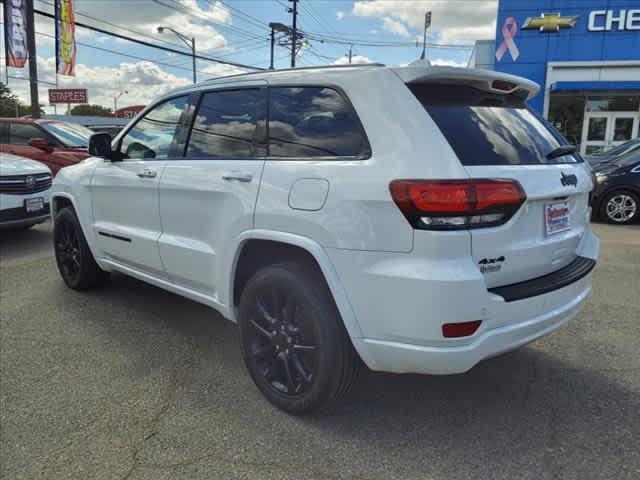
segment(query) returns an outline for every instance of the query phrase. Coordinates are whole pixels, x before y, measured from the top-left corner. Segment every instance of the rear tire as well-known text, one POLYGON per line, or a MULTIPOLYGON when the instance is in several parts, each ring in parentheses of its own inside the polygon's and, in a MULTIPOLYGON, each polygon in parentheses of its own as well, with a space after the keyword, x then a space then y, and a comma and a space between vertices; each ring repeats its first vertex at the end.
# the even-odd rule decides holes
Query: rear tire
POLYGON ((360 366, 360 360, 352 345, 333 300, 321 275, 307 263, 294 261, 267 266, 261 269, 248 281, 241 295, 239 307, 239 321, 242 355, 250 375, 257 386, 267 399, 276 406, 292 414, 307 413, 335 402, 346 392, 356 379, 360 366))
POLYGON ((83 290, 98 286, 104 283, 109 275, 98 266, 91 252, 74 211, 71 207, 65 207, 59 211, 54 220, 54 248, 58 269, 66 285, 75 290, 83 290))
POLYGON ((640 199, 635 193, 625 190, 617 190, 606 195, 602 202, 600 212, 601 218, 612 224, 617 224, 622 225, 631 223, 637 220, 640 215, 640 199))

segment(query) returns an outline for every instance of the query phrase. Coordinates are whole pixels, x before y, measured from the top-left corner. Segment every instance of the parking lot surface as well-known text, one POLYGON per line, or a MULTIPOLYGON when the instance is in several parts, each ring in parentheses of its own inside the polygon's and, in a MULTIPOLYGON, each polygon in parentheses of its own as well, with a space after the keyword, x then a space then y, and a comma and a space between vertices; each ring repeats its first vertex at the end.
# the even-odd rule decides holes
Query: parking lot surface
POLYGON ((57 273, 51 247, 51 227, 48 222, 27 232, 0 234, 0 291, 1 349, 0 478, 13 479, 309 479, 640 479, 640 226, 619 227, 597 224, 593 227, 601 238, 601 258, 594 275, 594 290, 586 306, 575 320, 551 335, 514 352, 483 362, 464 375, 445 377, 364 373, 345 402, 333 411, 300 418, 285 415, 266 402, 247 376, 239 354, 237 328, 208 308, 118 274, 106 287, 83 294, 66 289, 57 273))

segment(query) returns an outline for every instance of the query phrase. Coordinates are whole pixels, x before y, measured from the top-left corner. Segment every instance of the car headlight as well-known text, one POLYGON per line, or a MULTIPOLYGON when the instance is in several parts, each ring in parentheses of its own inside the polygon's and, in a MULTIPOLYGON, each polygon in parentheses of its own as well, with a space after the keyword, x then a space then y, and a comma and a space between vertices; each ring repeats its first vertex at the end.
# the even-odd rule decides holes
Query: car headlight
POLYGON ((609 178, 608 175, 597 173, 596 174, 596 180, 597 184, 602 184, 608 181, 609 178))

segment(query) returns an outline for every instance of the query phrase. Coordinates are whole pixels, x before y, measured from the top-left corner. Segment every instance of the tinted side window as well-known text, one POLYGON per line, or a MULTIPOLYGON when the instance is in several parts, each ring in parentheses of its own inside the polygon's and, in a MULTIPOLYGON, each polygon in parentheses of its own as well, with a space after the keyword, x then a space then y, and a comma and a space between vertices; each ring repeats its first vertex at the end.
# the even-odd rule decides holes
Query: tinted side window
POLYGON ((255 145, 258 123, 263 121, 266 115, 266 103, 263 91, 259 89, 248 89, 211 92, 204 94, 196 113, 187 149, 186 157, 221 157, 236 158, 257 156, 255 145))
POLYGON ((24 145, 28 144, 29 140, 36 138, 43 138, 48 139, 45 133, 35 126, 30 124, 20 124, 16 123, 10 125, 10 144, 19 144, 24 145))
POLYGON ((269 147, 271 156, 282 157, 318 157, 335 156, 364 157, 369 156, 369 145, 359 120, 350 105, 340 93, 333 88, 311 87, 273 87, 270 94, 269 125, 269 147))
POLYGON ((124 158, 140 159, 145 158, 155 158, 160 159, 168 157, 178 125, 188 99, 186 96, 169 100, 162 103, 149 112, 140 120, 135 125, 123 138, 120 150, 124 158))
POLYGON ((7 123, 0 123, 0 143, 6 144, 9 143, 9 124, 7 123))

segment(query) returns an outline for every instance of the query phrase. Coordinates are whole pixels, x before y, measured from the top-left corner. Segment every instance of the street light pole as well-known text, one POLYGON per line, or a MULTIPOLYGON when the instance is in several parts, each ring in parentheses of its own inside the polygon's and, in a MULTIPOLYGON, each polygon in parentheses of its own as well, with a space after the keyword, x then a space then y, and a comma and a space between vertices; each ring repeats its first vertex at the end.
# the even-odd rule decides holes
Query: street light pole
POLYGON ((161 34, 167 29, 173 33, 191 49, 192 54, 193 76, 193 84, 197 83, 196 58, 196 42, 195 37, 189 37, 181 33, 171 27, 157 26, 157 32, 161 34))
POLYGON ((423 37, 423 48, 422 53, 420 58, 425 60, 426 56, 427 34, 427 31, 431 24, 431 20, 432 12, 428 10, 425 14, 425 19, 423 37))
POLYGON ((114 115, 115 117, 118 108, 117 107, 117 103, 119 98, 125 94, 128 94, 128 92, 129 91, 125 90, 114 96, 114 115))
POLYGON ((273 70, 274 68, 274 57, 275 37, 274 28, 270 23, 271 28, 270 43, 270 65, 269 69, 273 70))

